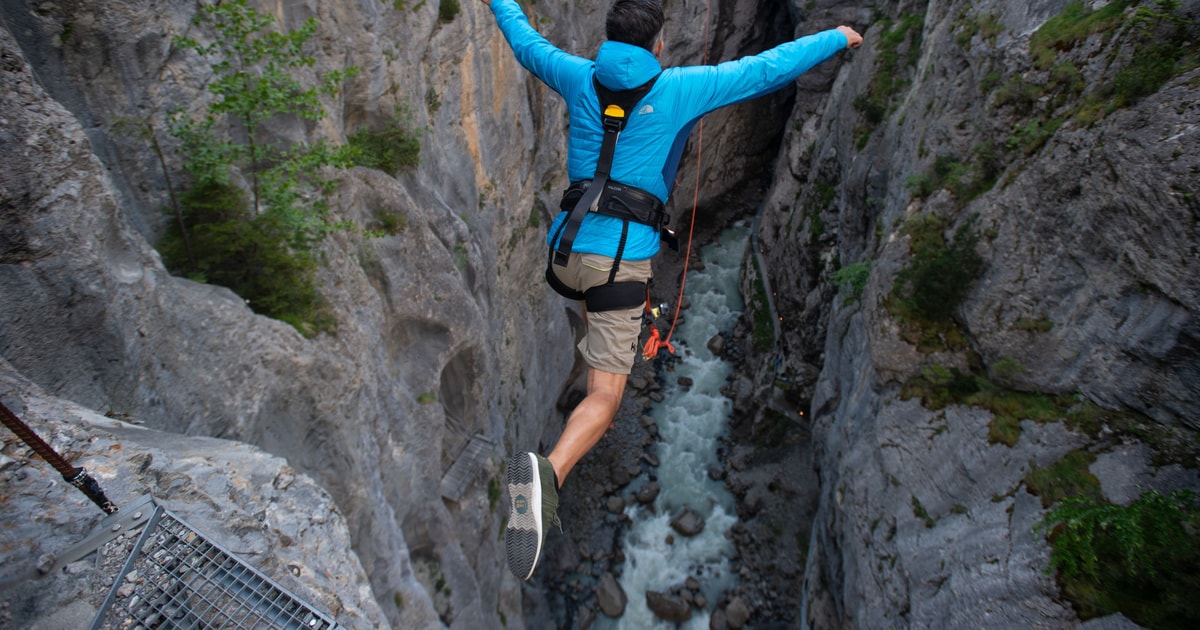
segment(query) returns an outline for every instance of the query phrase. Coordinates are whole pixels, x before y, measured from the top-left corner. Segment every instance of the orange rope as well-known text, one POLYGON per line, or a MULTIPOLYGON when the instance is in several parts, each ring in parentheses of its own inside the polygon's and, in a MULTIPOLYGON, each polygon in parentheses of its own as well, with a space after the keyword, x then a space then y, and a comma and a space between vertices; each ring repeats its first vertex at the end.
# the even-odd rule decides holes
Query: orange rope
MULTIPOLYGON (((696 173, 694 188, 693 202, 683 268, 681 276, 679 291, 670 327, 664 339, 661 335, 657 326, 651 321, 651 334, 643 349, 643 357, 648 360, 653 359, 664 347, 672 356, 676 350, 670 341, 675 330, 678 317, 683 301, 687 273, 691 252, 700 183, 700 169, 702 154, 704 122, 702 118, 699 123, 697 142, 696 173)), ((708 61, 710 14, 711 0, 706 1, 703 62, 706 66, 708 61)), ((650 310, 649 297, 647 295, 647 311, 650 310)))

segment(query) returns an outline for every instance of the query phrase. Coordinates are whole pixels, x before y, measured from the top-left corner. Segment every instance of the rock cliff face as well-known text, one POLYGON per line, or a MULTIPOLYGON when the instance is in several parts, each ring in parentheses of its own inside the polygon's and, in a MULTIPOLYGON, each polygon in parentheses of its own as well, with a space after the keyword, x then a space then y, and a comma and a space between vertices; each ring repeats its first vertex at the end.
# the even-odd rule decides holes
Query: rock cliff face
MULTIPOLYGON (((0 344, 5 362, 5 400, 20 409, 31 399, 93 410, 67 414, 72 430, 106 436, 122 421, 181 436, 207 436, 251 444, 281 458, 324 488, 337 506, 327 536, 349 535, 360 571, 329 569, 370 583, 322 585, 356 614, 345 621, 357 627, 489 627, 522 625, 521 589, 504 567, 499 541, 504 509, 495 495, 507 451, 551 443, 563 421, 555 404, 577 375, 571 351, 580 319, 541 283, 544 229, 561 187, 565 122, 562 104, 515 64, 482 3, 463 2, 451 19, 439 19, 439 3, 259 3, 287 29, 316 17, 314 73, 357 66, 361 72, 325 107, 334 115, 307 129, 277 129, 282 134, 342 141, 353 129, 391 119, 398 106, 409 110, 421 135, 421 165, 397 178, 360 167, 341 174, 331 205, 337 218, 364 223, 379 210, 402 214, 407 225, 399 235, 368 239, 351 232, 334 234, 322 246, 321 292, 336 312, 337 333, 307 340, 286 324, 255 315, 233 292, 168 275, 152 245, 164 232, 170 189, 184 178, 164 123, 167 112, 203 99, 210 70, 171 43, 175 36, 209 37, 190 23, 198 5, 143 0, 33 4, 3 1, 0 34, 3 85, 0 158, 6 165, 0 191, 0 344), (443 500, 440 481, 475 435, 489 445, 458 500, 443 500)), ((716 199, 773 159, 778 140, 756 130, 787 118, 785 95, 723 114, 709 139, 739 159, 705 163, 701 199, 716 199)), ((746 1, 713 4, 713 58, 736 56, 783 36, 746 1)), ((600 44, 599 2, 537 7, 533 18, 550 38, 572 52, 591 55, 600 44)), ((149 433, 121 429, 122 451, 99 452, 84 442, 72 453, 115 471, 105 486, 120 503, 144 485, 119 473, 149 433)), ((674 8, 669 39, 676 59, 700 60, 705 7, 674 8)), ((6 553, 5 567, 26 567, 62 540, 6 553)), ((5 469, 29 466, 28 453, 8 436, 5 469)), ((265 457, 239 462, 268 477, 281 464, 265 457)), ((23 502, 12 518, 36 508, 23 502)))
MULTIPOLYGON (((503 566, 499 535, 505 509, 494 493, 507 451, 552 443, 563 421, 556 404, 579 374, 569 350, 581 320, 542 284, 542 239, 563 180, 564 110, 557 98, 516 66, 482 3, 464 0, 452 19, 440 20, 438 2, 258 2, 289 29, 317 17, 316 71, 357 66, 361 71, 327 107, 334 115, 303 132, 335 142, 406 107, 422 134, 421 166, 397 177, 361 168, 342 173, 332 204, 337 217, 362 222, 381 209, 406 216, 402 233, 378 239, 338 232, 322 245, 321 291, 334 307, 338 333, 307 339, 285 324, 256 315, 231 291, 169 276, 152 246, 164 229, 169 182, 146 128, 165 149, 171 177, 181 176, 162 126, 166 111, 202 99, 209 71, 170 42, 190 27, 196 4, 140 0, 38 4, 1 0, 0 24, 0 398, 100 476, 117 502, 151 491, 225 540, 242 540, 265 558, 264 570, 356 627, 524 627, 528 595, 503 566), (457 501, 442 498, 441 479, 475 435, 491 444, 457 501), (317 524, 298 515, 315 507, 330 517, 317 524), (228 477, 228 489, 195 480, 228 477), (268 490, 295 469, 298 481, 268 490), (310 567, 297 580, 288 564, 310 567)), ((701 234, 754 203, 757 189, 769 183, 759 237, 783 326, 777 347, 751 351, 738 405, 753 422, 767 397, 809 413, 812 442, 785 441, 783 472, 812 457, 820 488, 795 491, 807 549, 804 618, 815 627, 1068 626, 1076 618, 1045 573, 1048 547, 1031 529, 1045 511, 1024 480, 1031 470, 1087 447, 1107 497, 1128 502, 1143 487, 1197 487, 1195 453, 1145 443, 1114 427, 1096 437, 1064 423, 1021 420, 1012 447, 990 436, 994 413, 964 404, 931 410, 913 392, 914 379, 955 369, 989 378, 1009 390, 1064 395, 1193 437, 1200 414, 1197 172, 1200 168, 1200 82, 1196 69, 1110 113, 1080 115, 1078 107, 1131 53, 1128 41, 1091 37, 1059 51, 1078 75, 1041 67, 1031 53, 1031 36, 1068 2, 899 2, 880 10, 830 1, 773 3, 728 0, 668 6, 668 64, 725 61, 795 35, 849 22, 865 31, 866 46, 804 76, 796 92, 733 107, 707 118, 702 160, 685 162, 678 180, 700 179, 701 234), (985 265, 948 327, 923 340, 889 298, 899 272, 911 261, 912 217, 936 216, 946 237, 973 218, 985 265), (872 260, 860 297, 830 280, 835 269, 872 260), (773 393, 777 368, 792 387, 773 393)), ((29 545, 6 546, 2 583, 89 530, 96 511, 48 482, 23 448, 5 436, 5 524, 36 510, 70 526, 53 535, 21 530, 29 545)), ((607 3, 533 3, 528 10, 544 34, 568 51, 590 56, 600 43, 596 22, 607 3)), ((748 583, 744 601, 782 621, 801 618, 796 592, 765 608, 748 583)), ((763 517, 781 512, 765 482, 752 488, 763 517)), ((1183 2, 1194 47, 1197 3, 1183 2)), ((739 465, 756 466, 753 449, 737 448, 739 465)), ((691 190, 672 207, 680 229, 691 190)))
MULTIPOLYGON (((760 359, 755 397, 768 395, 776 351, 781 353, 791 401, 810 410, 820 492, 807 552, 806 621, 813 627, 1068 627, 1078 622, 1047 573, 1048 546, 1032 529, 1046 512, 1027 476, 1079 448, 1095 459, 1089 468, 1109 500, 1127 504, 1145 489, 1197 488, 1195 434, 1200 413, 1200 327, 1197 178, 1200 169, 1200 75, 1191 68, 1151 92, 1097 115, 1095 107, 1134 54, 1130 37, 1111 37, 1121 21, 1104 32, 1052 46, 1053 64, 1043 63, 1035 33, 1069 3, 903 2, 889 8, 865 29, 867 43, 838 74, 828 95, 800 98, 788 129, 760 230, 784 331, 776 350, 760 359), (913 259, 914 224, 934 216, 946 241, 963 225, 973 225, 984 266, 947 327, 923 335, 894 297, 899 274, 913 259), (1055 421, 1037 422, 1017 410, 1012 434, 999 435, 1000 411, 975 405, 931 402, 924 384, 940 375, 976 375, 1004 392, 1039 392, 1060 401, 1055 421), (854 263, 871 264, 860 295, 830 274, 854 263), (1070 418, 1093 405, 1113 419, 1098 431, 1070 418)), ((1195 52, 1198 4, 1185 1, 1179 12, 1190 29, 1183 48, 1195 52)))
MULTIPOLYGON (((361 221, 380 208, 405 214, 408 227, 398 236, 368 240, 349 233, 336 234, 323 246, 322 291, 336 309, 338 333, 306 340, 285 324, 255 315, 230 291, 168 276, 150 244, 160 233, 167 186, 153 151, 142 137, 118 132, 118 120, 137 119, 159 126, 166 109, 199 97, 205 70, 170 46, 171 36, 186 32, 194 5, 129 1, 99 5, 5 5, 3 161, 7 164, 3 189, 3 314, 0 343, 9 366, 51 395, 156 430, 225 438, 258 445, 314 478, 334 499, 369 582, 338 594, 376 608, 396 627, 488 627, 502 615, 520 619, 519 590, 503 565, 498 536, 502 515, 488 496, 509 446, 534 447, 557 422, 553 407, 572 369, 572 356, 560 350, 573 337, 566 311, 538 282, 542 257, 537 230, 524 229, 537 209, 533 201, 555 152, 539 158, 524 81, 503 57, 489 22, 472 27, 480 12, 472 4, 454 26, 437 24, 436 11, 396 10, 392 6, 291 3, 269 7, 290 27, 313 15, 324 25, 317 38, 324 68, 360 65, 360 80, 328 107, 339 113, 314 134, 335 139, 371 117, 389 116, 401 99, 417 110, 417 123, 426 127, 422 167, 400 180, 364 168, 344 174, 333 206, 341 217, 361 221), (460 501, 442 500, 441 478, 475 434, 492 442, 460 501), (371 591, 379 605, 360 599, 371 591)), ((547 146, 557 146, 558 127, 544 126, 547 146)))

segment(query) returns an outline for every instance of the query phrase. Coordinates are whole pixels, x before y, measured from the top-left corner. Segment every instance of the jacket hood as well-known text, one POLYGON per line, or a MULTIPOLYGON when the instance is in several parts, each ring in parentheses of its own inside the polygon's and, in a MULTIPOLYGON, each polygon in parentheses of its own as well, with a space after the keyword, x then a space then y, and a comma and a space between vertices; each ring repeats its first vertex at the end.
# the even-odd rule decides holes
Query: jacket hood
POLYGON ((653 53, 641 47, 614 41, 605 41, 600 47, 595 62, 596 76, 600 83, 610 90, 624 90, 640 86, 661 72, 662 68, 653 53))

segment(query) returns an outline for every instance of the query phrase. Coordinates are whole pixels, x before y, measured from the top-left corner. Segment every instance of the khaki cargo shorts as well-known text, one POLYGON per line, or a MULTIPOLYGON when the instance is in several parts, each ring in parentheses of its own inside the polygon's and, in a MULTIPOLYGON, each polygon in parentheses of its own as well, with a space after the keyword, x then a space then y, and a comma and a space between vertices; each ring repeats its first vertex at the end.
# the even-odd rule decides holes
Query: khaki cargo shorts
MULTIPOLYGON (((587 365, 595 369, 616 374, 629 374, 638 353, 638 343, 641 330, 644 304, 628 309, 587 313, 587 332, 578 347, 587 365)), ((608 283, 613 258, 594 254, 571 253, 566 267, 552 265, 553 272, 564 284, 575 290, 582 291, 608 283)), ((622 260, 615 278, 615 282, 634 281, 648 282, 652 275, 651 259, 636 261, 622 260)))

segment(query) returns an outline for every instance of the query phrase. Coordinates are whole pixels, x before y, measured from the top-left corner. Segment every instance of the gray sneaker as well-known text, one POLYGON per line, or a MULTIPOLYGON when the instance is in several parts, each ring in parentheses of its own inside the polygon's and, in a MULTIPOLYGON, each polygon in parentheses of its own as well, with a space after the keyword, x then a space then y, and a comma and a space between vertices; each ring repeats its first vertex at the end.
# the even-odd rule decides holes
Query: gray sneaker
POLYGON ((528 581, 539 561, 548 529, 551 524, 561 526, 557 517, 558 494, 552 464, 545 458, 529 451, 515 454, 510 460, 507 472, 510 501, 510 513, 505 536, 507 558, 510 569, 517 578, 528 581))

